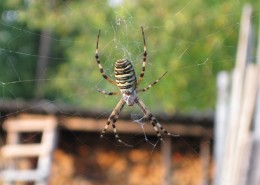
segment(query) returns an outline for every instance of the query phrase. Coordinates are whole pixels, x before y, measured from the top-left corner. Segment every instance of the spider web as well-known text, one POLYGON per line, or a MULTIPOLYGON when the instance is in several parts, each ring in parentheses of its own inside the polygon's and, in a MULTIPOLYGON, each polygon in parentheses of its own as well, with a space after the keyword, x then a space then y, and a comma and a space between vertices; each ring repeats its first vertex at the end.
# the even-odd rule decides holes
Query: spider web
MULTIPOLYGON (((214 70, 214 65, 219 63, 224 65, 233 61, 235 56, 229 58, 227 57, 220 60, 213 60, 218 53, 213 52, 209 52, 205 55, 200 55, 200 50, 197 58, 190 58, 192 49, 199 45, 205 45, 205 42, 224 42, 230 35, 223 36, 221 40, 215 41, 215 36, 219 34, 238 32, 239 21, 233 16, 241 12, 235 12, 231 9, 224 14, 219 14, 209 15, 209 11, 200 15, 208 18, 203 21, 209 22, 220 17, 235 19, 231 23, 215 30, 210 30, 205 34, 198 38, 194 32, 193 37, 187 39, 185 35, 173 35, 167 31, 174 26, 174 20, 185 19, 182 14, 191 7, 197 6, 196 0, 188 0, 179 6, 178 11, 171 13, 171 21, 166 24, 149 24, 149 20, 137 21, 136 16, 133 12, 128 11, 122 1, 110 0, 110 6, 115 7, 109 27, 103 27, 91 26, 91 28, 96 30, 101 29, 100 46, 100 54, 103 67, 107 75, 113 78, 113 65, 116 60, 122 58, 126 58, 133 62, 137 74, 139 76, 142 64, 143 52, 143 43, 140 26, 144 26, 145 35, 147 44, 148 57, 145 76, 140 87, 145 87, 158 78, 166 71, 168 71, 168 75, 161 80, 158 84, 147 92, 139 95, 152 113, 168 111, 160 100, 165 97, 166 100, 171 92, 173 98, 177 93, 188 99, 210 99, 206 93, 194 94, 190 92, 183 92, 181 88, 172 93, 169 88, 159 93, 160 87, 170 85, 163 81, 167 78, 175 79, 179 83, 186 83, 174 75, 182 73, 185 74, 204 69, 204 72, 212 73, 214 70), (167 49, 167 43, 158 45, 159 39, 151 38, 153 32, 163 32, 163 36, 167 38, 168 42, 175 42, 175 47, 167 53, 175 53, 174 58, 163 58, 160 62, 165 62, 163 68, 156 57, 162 53, 167 49), (193 60, 193 63, 185 62, 183 58, 193 60)), ((66 95, 55 88, 56 94, 60 94, 63 96, 47 97, 50 103, 70 102, 74 106, 96 93, 97 88, 103 89, 107 91, 117 91, 117 87, 114 87, 101 77, 94 59, 95 45, 96 38, 92 39, 91 44, 93 47, 93 55, 86 56, 83 59, 79 53, 86 52, 81 44, 85 42, 80 40, 68 38, 63 38, 53 35, 45 35, 45 37, 51 39, 54 51, 56 46, 60 44, 64 46, 73 45, 82 46, 65 56, 58 51, 53 52, 51 56, 40 56, 38 50, 26 47, 17 48, 15 43, 24 41, 29 37, 33 40, 39 40, 41 36, 39 32, 29 28, 22 24, 13 24, 18 15, 15 9, 3 11, 1 22, 0 39, 5 39, 3 44, 0 49, 0 58, 4 64, 0 71, 10 78, 0 79, 0 88, 1 92, 0 103, 10 99, 17 101, 24 96, 28 100, 33 93, 29 92, 30 96, 22 95, 18 93, 20 88, 34 84, 39 80, 47 83, 51 82, 52 86, 59 83, 64 87, 64 91, 69 91, 66 95), (71 54, 75 56, 75 63, 79 64, 79 69, 75 68, 68 73, 68 75, 58 76, 53 75, 56 69, 52 71, 43 79, 38 79, 31 76, 36 72, 21 68, 20 60, 25 61, 31 64, 31 69, 35 69, 37 58, 43 58, 51 60, 50 67, 57 65, 63 65, 71 54), (96 73, 84 73, 82 69, 89 68, 96 73), (81 84, 79 88, 77 84, 81 84)), ((151 152, 155 150, 160 142, 157 137, 152 136, 146 133, 145 125, 150 126, 138 106, 132 107, 126 107, 123 109, 122 114, 127 114, 131 118, 132 122, 140 127, 140 133, 133 135, 127 136, 120 134, 120 129, 118 132, 122 140, 126 139, 132 141, 134 147, 139 145, 139 143, 144 143, 152 147, 151 152)), ((104 111, 98 117, 108 117, 121 96, 104 96, 101 93, 96 100, 96 109, 104 111), (104 102, 108 102, 105 108, 103 106, 104 102)), ((195 155, 199 155, 197 151, 198 146, 194 146, 184 139, 184 136, 180 135, 179 138, 188 149, 195 155)), ((70 133, 75 139, 86 148, 90 147, 81 137, 85 134, 70 133)), ((81 15, 68 2, 63 1, 70 13, 81 15)), ((121 147, 115 140, 105 136, 105 140, 110 144, 118 148, 121 147)), ((231 50, 235 50, 237 45, 226 45, 221 49, 231 50)), ((7 118, 12 115, 0 115, 2 120, 7 118)), ((189 29, 189 24, 179 29, 189 29)), ((207 78, 206 74, 202 73, 201 79, 207 78)), ((203 83, 197 90, 203 91, 203 83)), ((84 107, 94 106, 87 103, 84 107)), ((69 114, 60 109, 60 113, 69 114)), ((25 110, 19 110, 15 113, 23 112, 25 110)), ((117 122, 120 125, 120 116, 117 122)), ((5 139, 0 139, 0 144, 5 139)), ((79 112, 74 114, 81 116, 79 112)), ((182 111, 173 108, 172 110, 182 111)), ((168 121, 162 120, 165 124, 168 121)), ((35 107, 30 107, 27 109, 32 109, 35 107)), ((197 124, 195 119, 193 124, 197 124)), ((243 3, 235 5, 239 6, 243 3)), ((219 70, 218 66, 215 70, 219 70)))
MULTIPOLYGON (((194 38, 194 40, 187 40, 183 37, 175 37, 171 35, 167 35, 167 28, 160 25, 149 25, 145 22, 135 22, 135 15, 130 12, 123 6, 121 6, 122 1, 111 1, 109 5, 117 8, 114 12, 113 19, 108 28, 102 28, 102 32, 100 40, 100 50, 102 57, 102 64, 107 74, 112 77, 114 61, 120 58, 128 58, 136 66, 137 76, 140 72, 143 52, 143 44, 140 27, 142 25, 144 26, 147 43, 148 51, 147 71, 142 85, 145 86, 160 77, 153 74, 154 70, 158 68, 159 64, 155 63, 152 58, 164 50, 164 47, 158 48, 154 45, 148 33, 159 30, 165 33, 169 40, 176 43, 176 47, 173 52, 177 51, 177 59, 181 59, 185 55, 189 55, 189 50, 198 43, 203 44, 205 38, 194 38), (109 41, 106 43, 102 42, 103 38, 109 41), (111 38, 106 38, 108 36, 111 38)), ((29 29, 23 29, 24 25, 14 26, 11 23, 17 18, 17 12, 14 10, 7 10, 3 12, 1 24, 3 28, 2 34, 6 34, 5 39, 7 39, 5 46, 0 48, 1 55, 6 56, 6 69, 7 73, 11 73, 13 80, 7 81, 0 81, 2 92, 2 100, 7 99, 7 94, 13 98, 20 98, 16 94, 16 89, 21 85, 34 83, 39 80, 46 81, 55 81, 53 80, 63 81, 69 86, 82 82, 94 88, 87 89, 83 87, 78 91, 64 98, 66 99, 72 99, 77 96, 82 97, 96 92, 96 88, 98 87, 110 90, 116 90, 116 88, 109 86, 105 80, 100 78, 96 81, 88 81, 88 78, 80 79, 77 75, 75 79, 71 77, 67 78, 62 78, 28 79, 22 75, 25 71, 18 71, 18 59, 11 56, 14 55, 25 58, 29 61, 36 58, 46 58, 58 63, 66 60, 66 57, 60 56, 41 56, 35 51, 26 51, 27 48, 16 50, 15 43, 21 39, 30 36, 35 39, 39 39, 41 34, 29 29), (8 31, 13 33, 14 36, 8 35, 8 31)), ((208 63, 221 62, 231 62, 229 61, 212 61, 211 56, 207 55, 194 60, 194 64, 189 64, 177 69, 179 71, 188 72, 191 70, 197 70, 202 67, 207 68, 208 63)), ((187 7, 197 5, 194 1, 190 0, 185 2, 173 15, 172 19, 178 19, 187 7)), ((235 20, 233 25, 229 25, 221 30, 216 30, 203 36, 206 38, 229 29, 237 29, 239 23, 235 20)), ((134 118, 132 120, 140 125, 140 131, 144 136, 144 140, 155 146, 155 144, 149 141, 148 136, 145 134, 143 118, 138 120, 134 118)), ((168 71, 169 78, 174 78, 175 68, 174 70, 174 59, 172 63, 167 63, 162 71, 168 71)), ((51 37, 52 42, 57 43, 62 43, 71 44, 78 41, 57 38, 54 36, 45 35, 46 38, 51 37)), ((118 97, 104 97, 100 96, 102 102, 110 99, 112 105, 108 109, 112 110, 114 102, 118 101, 118 97)), ((147 105, 151 110, 155 109, 153 101, 148 101, 147 105)), ((65 99, 56 98, 50 102, 59 102, 65 99)), ((132 108, 132 110, 141 115, 139 108, 132 108)), ((72 12, 77 14, 68 3, 67 8, 72 12)), ((141 98, 146 98, 148 92, 141 95, 141 98)), ((196 99, 196 95, 186 94, 188 92, 182 92, 188 96, 194 96, 196 99)), ((85 60, 94 61, 92 56, 85 60)), ((160 105, 157 98, 156 105, 160 105)), ((160 83, 155 88, 160 88, 160 83)), ((109 111, 104 114, 109 115, 109 111)), ((96 45, 93 42, 93 47, 96 45)), ((208 20, 212 19, 211 16, 208 20)), ((154 91, 149 92, 153 93, 154 91)))
MULTIPOLYGON (((149 31, 164 30, 167 28, 157 25, 146 25, 146 23, 135 22, 133 15, 122 6, 119 10, 114 12, 115 20, 111 24, 111 28, 107 29, 106 32, 113 32, 113 39, 100 49, 107 53, 106 58, 102 65, 106 69, 106 73, 113 78, 113 68, 111 68, 111 61, 115 61, 120 58, 128 58, 133 64, 137 73, 137 77, 140 73, 141 65, 143 54, 143 41, 142 41, 140 25, 145 27, 145 35, 147 44, 148 56, 146 67, 146 73, 141 85, 141 87, 145 87, 152 82, 159 78, 160 74, 153 75, 154 69, 158 68, 159 64, 154 62, 152 58, 157 55, 155 54, 165 49, 163 47, 159 49, 151 43, 152 38, 149 38, 149 31), (124 16, 120 15, 124 12, 124 16)), ((203 43, 205 38, 211 35, 230 29, 236 29, 238 26, 238 22, 235 22, 231 25, 229 25, 222 30, 215 31, 204 37, 195 39, 190 41, 187 41, 167 35, 168 38, 172 41, 176 41, 176 47, 173 51, 177 53, 177 59, 181 59, 185 55, 190 55, 188 51, 198 43, 203 43)), ((209 54, 200 58, 194 60, 193 64, 184 65, 180 68, 175 69, 175 61, 166 64, 161 74, 166 71, 168 72, 171 78, 174 78, 174 73, 182 71, 187 72, 195 70, 200 67, 207 68, 207 65, 213 63, 209 54)), ((151 145, 154 149, 159 142, 158 138, 153 143, 149 138, 150 136, 146 134, 144 125, 149 124, 142 113, 138 106, 130 109, 131 119, 140 126, 140 132, 143 136, 140 140, 133 144, 134 145, 144 141, 151 145)), ((161 110, 152 105, 160 106, 160 101, 148 99, 151 101, 146 101, 149 109, 154 110, 161 110)), ((186 7, 194 5, 192 1, 187 1, 183 7, 179 11, 174 14, 173 19, 178 17, 186 7)), ((96 84, 100 87, 105 86, 106 81, 102 79, 96 84)), ((183 91, 183 94, 196 98, 196 94, 189 94, 183 91)), ((186 146, 191 148, 197 155, 197 153, 189 143, 185 142, 186 146)), ((215 63, 222 62, 231 62, 231 58, 227 60, 219 61, 215 61, 215 63)), ((149 92, 138 95, 142 98, 145 98, 149 92)), ((128 112, 129 107, 125 107, 122 112, 128 112)), ((159 84, 152 88, 160 88, 160 81, 159 84)), ((130 140, 134 138, 136 136, 130 136, 130 140)), ((115 99, 112 97, 113 101, 119 101, 115 99)), ((173 133, 173 135, 178 135, 178 133, 173 133)), ((121 6, 117 4, 113 6, 121 6)), ((101 42, 103 36, 101 36, 101 42)), ((120 122, 120 117, 118 121, 120 122)))

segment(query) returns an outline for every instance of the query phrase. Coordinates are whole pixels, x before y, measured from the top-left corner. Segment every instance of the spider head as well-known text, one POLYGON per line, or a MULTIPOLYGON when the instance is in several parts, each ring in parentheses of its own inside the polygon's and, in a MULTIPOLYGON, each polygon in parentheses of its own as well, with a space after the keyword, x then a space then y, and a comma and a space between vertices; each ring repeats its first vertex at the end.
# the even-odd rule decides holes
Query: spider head
POLYGON ((134 90, 132 93, 122 93, 122 97, 124 101, 125 101, 128 106, 133 106, 136 100, 136 96, 137 98, 136 93, 134 90))

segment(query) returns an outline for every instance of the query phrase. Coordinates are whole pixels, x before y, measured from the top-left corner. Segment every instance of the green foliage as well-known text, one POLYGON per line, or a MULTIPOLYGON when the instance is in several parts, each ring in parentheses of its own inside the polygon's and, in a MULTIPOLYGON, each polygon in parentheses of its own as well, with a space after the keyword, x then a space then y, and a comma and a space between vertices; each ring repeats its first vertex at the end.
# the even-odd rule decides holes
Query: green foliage
MULTIPOLYGON (((30 34, 28 34, 27 30, 23 30, 22 27, 17 27, 17 12, 12 9, 7 9, 5 5, 5 1, 1 1, 0 4, 1 19, 0 26, 0 83, 1 90, 0 93, 0 98, 6 98, 8 97, 13 98, 22 97, 25 99, 30 99, 33 94, 32 88, 33 80, 35 75, 34 73, 36 64, 37 56, 33 56, 29 57, 25 54, 30 53, 37 53, 37 40, 30 34), (29 40, 30 40, 30 44, 24 44, 29 40), (22 56, 21 53, 25 53, 22 56), (20 82, 23 81, 23 83, 20 82)), ((37 32, 34 33, 37 34, 37 32)))
MULTIPOLYGON (((141 96, 151 109, 159 111, 189 111, 210 109, 214 108, 216 87, 215 89, 216 74, 221 70, 230 70, 234 63, 241 11, 245 1, 226 0, 212 1, 193 0, 175 1, 161 1, 158 5, 158 1, 123 1, 119 6, 111 6, 105 1, 63 1, 59 0, 51 1, 42 0, 32 1, 6 0, 4 6, 14 10, 18 13, 18 25, 24 24, 27 29, 35 33, 42 29, 47 28, 53 32, 52 50, 48 75, 45 85, 45 96, 50 99, 57 100, 87 108, 92 107, 96 109, 112 108, 120 97, 106 97, 96 91, 97 86, 108 91, 114 91, 118 89, 102 79, 94 58, 97 33, 101 28, 100 49, 100 56, 107 73, 113 77, 113 64, 118 58, 128 57, 134 64, 138 75, 141 67, 143 47, 140 26, 144 25, 149 57, 144 81, 141 86, 144 87, 158 78, 166 71, 169 71, 159 84, 141 96), (56 60, 56 56, 64 59, 56 60)), ((28 68, 23 55, 16 54, 16 61, 22 64, 14 67, 25 80, 23 67, 28 68)), ((34 40, 33 42, 14 45, 12 50, 19 51, 21 47, 27 48, 27 53, 37 53, 31 49, 36 47, 34 40)), ((17 80, 1 74, 0 80, 10 82, 17 80)), ((11 89, 17 96, 26 97, 20 89, 11 89)), ((1 68, 6 69, 2 61, 8 61, 7 54, 1 62, 1 68)), ((31 33, 22 39, 36 38, 31 33)), ((17 37, 22 31, 18 31, 9 37, 17 37)), ((36 58, 30 57, 35 62, 30 68, 35 67, 36 58)), ((27 79, 35 79, 31 75, 27 79)), ((258 2, 252 1, 253 6, 258 2)), ((8 32, 5 26, 4 32, 8 32)))

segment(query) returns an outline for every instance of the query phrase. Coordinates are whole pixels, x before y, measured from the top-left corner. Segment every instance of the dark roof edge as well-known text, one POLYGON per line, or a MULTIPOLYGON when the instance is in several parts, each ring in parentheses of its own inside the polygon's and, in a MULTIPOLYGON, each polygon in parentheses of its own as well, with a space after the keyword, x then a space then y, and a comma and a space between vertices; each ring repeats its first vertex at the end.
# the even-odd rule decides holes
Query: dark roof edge
MULTIPOLYGON (((0 118, 6 118, 10 116, 22 113, 37 114, 46 114, 55 115, 60 116, 58 115, 71 116, 89 117, 98 118, 106 118, 110 112, 106 111, 93 111, 87 110, 83 108, 75 107, 64 104, 46 100, 30 102, 19 99, 13 100, 0 100, 0 118)), ((160 120, 168 122, 190 123, 192 124, 196 123, 210 126, 210 128, 213 124, 214 116, 213 112, 194 112, 189 114, 179 113, 175 113, 171 115, 164 113, 154 115, 160 120)), ((119 119, 124 119, 128 120, 132 118, 128 114, 122 114, 119 119)))

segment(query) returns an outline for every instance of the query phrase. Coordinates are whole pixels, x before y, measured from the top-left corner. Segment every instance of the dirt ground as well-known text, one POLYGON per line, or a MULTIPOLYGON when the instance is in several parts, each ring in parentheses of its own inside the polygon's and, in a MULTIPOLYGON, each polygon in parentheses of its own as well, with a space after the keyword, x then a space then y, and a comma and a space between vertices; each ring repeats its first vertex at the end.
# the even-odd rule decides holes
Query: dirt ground
MULTIPOLYGON (((60 148, 55 151, 54 156, 54 161, 52 169, 52 175, 50 179, 50 184, 53 185, 82 185, 141 185, 157 185, 162 184, 163 174, 161 149, 159 145, 154 148, 148 143, 144 141, 132 148, 118 146, 118 145, 99 139, 95 134, 91 134, 87 137, 82 133, 78 133, 72 137, 74 137, 73 141, 67 137, 63 139, 60 144, 60 148)), ((198 151, 199 144, 197 140, 193 138, 194 139, 187 139, 188 145, 183 143, 182 139, 175 139, 173 142, 171 160, 170 180, 171 184, 180 185, 197 185, 201 183, 202 179, 202 167, 198 151)))
MULTIPOLYGON (((82 155, 78 156, 74 156, 61 150, 56 150, 54 154, 54 161, 52 169, 52 175, 50 179, 50 185, 66 185, 64 184, 72 185, 109 185, 113 184, 118 185, 123 185, 127 184, 132 185, 157 185, 162 183, 161 157, 159 153, 155 152, 152 154, 148 151, 140 149, 135 149, 123 154, 112 151, 105 151, 101 149, 96 152, 95 156, 90 156, 85 149, 81 149, 82 155)), ((172 161, 173 165, 171 175, 172 184, 183 185, 196 185, 200 184, 201 178, 201 167, 199 159, 193 156, 186 156, 176 153, 172 157, 172 161)))
MULTIPOLYGON (((162 184, 163 177, 162 158, 160 144, 155 147, 143 140, 136 145, 132 148, 119 146, 110 138, 100 139, 98 134, 78 132, 78 133, 68 131, 68 132, 61 133, 57 149, 53 152, 53 161, 49 183, 51 185, 141 185, 158 185, 162 184)), ((201 184, 202 178, 202 169, 199 152, 199 140, 193 138, 185 139, 185 144, 181 138, 172 140, 173 145, 172 148, 170 176, 170 184, 179 185, 197 185, 201 184)), ((24 168, 35 165, 34 160, 26 160, 21 163, 24 168)))

